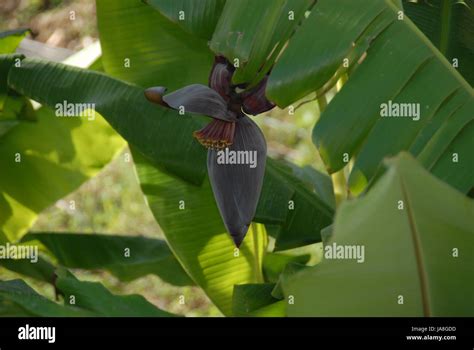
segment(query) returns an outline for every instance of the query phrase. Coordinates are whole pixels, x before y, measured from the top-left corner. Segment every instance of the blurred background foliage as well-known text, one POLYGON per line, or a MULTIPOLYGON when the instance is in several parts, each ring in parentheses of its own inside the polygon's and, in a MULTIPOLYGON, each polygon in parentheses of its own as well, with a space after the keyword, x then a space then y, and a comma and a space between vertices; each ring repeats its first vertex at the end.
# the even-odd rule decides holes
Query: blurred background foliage
MULTIPOLYGON (((163 235, 150 210, 146 204, 133 169, 133 160, 129 161, 130 151, 126 148, 119 156, 101 171, 98 176, 83 184, 80 188, 41 213, 31 231, 98 233, 107 233, 121 235, 139 235, 163 239, 163 235), (68 209, 70 201, 75 201, 75 210, 68 209)), ((95 4, 94 0, 3 0, 0 4, 0 32, 18 28, 31 28, 30 38, 50 46, 74 51, 78 51, 98 40, 95 4), (71 10, 75 12, 76 20, 69 21, 71 10)), ((260 117, 254 119, 262 129, 267 139, 269 156, 290 161, 300 166, 309 165, 325 173, 323 164, 315 147, 311 140, 312 129, 319 115, 318 105, 316 101, 303 104, 294 110, 274 108, 265 118, 260 117)), ((221 314, 199 287, 178 287, 170 285, 153 274, 126 283, 122 282, 106 271, 80 271, 73 269, 76 276, 82 280, 100 281, 114 294, 140 294, 161 309, 188 316, 217 316, 221 314), (183 305, 178 302, 182 294, 187 302, 183 305)), ((53 286, 29 278, 25 278, 28 284, 45 295, 54 297, 53 286)), ((313 252, 313 264, 319 260, 321 246, 318 244, 305 247, 305 251, 313 252)), ((0 276, 3 280, 18 278, 16 274, 0 267, 0 276)))

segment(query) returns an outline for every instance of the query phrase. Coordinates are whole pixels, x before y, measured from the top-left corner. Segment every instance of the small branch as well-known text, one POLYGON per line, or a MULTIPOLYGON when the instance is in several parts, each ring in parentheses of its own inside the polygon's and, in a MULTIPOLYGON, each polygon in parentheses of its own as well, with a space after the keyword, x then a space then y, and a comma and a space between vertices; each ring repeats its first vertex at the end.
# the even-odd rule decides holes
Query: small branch
POLYGON ((336 172, 331 175, 331 179, 333 184, 333 188, 335 197, 336 205, 336 209, 346 198, 347 200, 347 186, 346 179, 344 173, 344 168, 336 172))

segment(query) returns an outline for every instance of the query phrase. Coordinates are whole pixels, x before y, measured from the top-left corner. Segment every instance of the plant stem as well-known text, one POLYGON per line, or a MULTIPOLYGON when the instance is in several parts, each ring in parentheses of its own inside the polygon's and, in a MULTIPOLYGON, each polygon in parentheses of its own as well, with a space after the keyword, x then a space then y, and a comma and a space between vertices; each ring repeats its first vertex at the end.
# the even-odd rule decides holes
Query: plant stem
POLYGON ((332 174, 331 173, 331 178, 333 185, 333 189, 335 197, 336 205, 336 209, 340 204, 340 203, 347 199, 347 188, 346 179, 344 173, 344 168, 332 174))
POLYGON ((255 266, 254 270, 255 272, 255 276, 257 283, 264 283, 263 270, 262 272, 263 267, 260 261, 260 257, 259 252, 260 251, 259 242, 260 239, 264 240, 264 233, 262 230, 262 224, 258 224, 251 221, 251 229, 253 237, 254 253, 254 260, 255 266))
POLYGON ((319 108, 320 114, 321 115, 327 106, 327 101, 326 96, 325 94, 319 95, 318 91, 317 94, 317 100, 319 108))
POLYGON ((346 74, 342 74, 339 80, 338 81, 336 87, 337 85, 337 90, 338 92, 342 89, 343 85, 347 82, 348 78, 347 72, 346 74))

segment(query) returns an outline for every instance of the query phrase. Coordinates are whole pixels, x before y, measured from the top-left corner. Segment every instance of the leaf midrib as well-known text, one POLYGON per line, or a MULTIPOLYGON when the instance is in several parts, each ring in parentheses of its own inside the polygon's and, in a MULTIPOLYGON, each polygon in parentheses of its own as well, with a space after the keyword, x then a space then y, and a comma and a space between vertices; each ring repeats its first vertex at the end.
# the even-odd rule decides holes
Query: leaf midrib
POLYGON ((440 37, 439 50, 446 56, 448 45, 451 27, 452 7, 450 1, 452 0, 443 0, 442 8, 441 13, 441 28, 440 37))
POLYGON ((425 266, 422 253, 420 236, 415 223, 414 214, 411 207, 407 189, 405 184, 403 180, 403 175, 399 173, 400 179, 400 185, 403 199, 406 206, 406 211, 413 243, 414 251, 417 263, 417 268, 420 284, 421 295, 424 317, 431 317, 431 312, 429 298, 428 288, 428 284, 425 266))

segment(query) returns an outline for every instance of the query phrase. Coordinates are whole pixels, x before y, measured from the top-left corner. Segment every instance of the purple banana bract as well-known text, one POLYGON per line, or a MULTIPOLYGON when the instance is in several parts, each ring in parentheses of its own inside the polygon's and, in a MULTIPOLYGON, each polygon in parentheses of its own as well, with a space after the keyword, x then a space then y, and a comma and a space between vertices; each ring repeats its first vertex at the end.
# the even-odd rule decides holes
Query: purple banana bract
POLYGON ((147 99, 164 107, 177 110, 181 113, 193 113, 207 116, 212 118, 211 122, 203 128, 194 132, 194 137, 204 146, 208 149, 207 167, 210 181, 215 199, 225 226, 237 247, 241 244, 254 217, 263 182, 267 152, 265 139, 260 129, 247 115, 256 115, 270 110, 276 106, 265 97, 268 74, 259 83, 249 89, 237 93, 236 86, 232 85, 232 79, 235 69, 223 56, 217 56, 209 77, 209 86, 198 84, 193 84, 167 94, 164 87, 155 87, 145 90, 145 95, 147 99))

